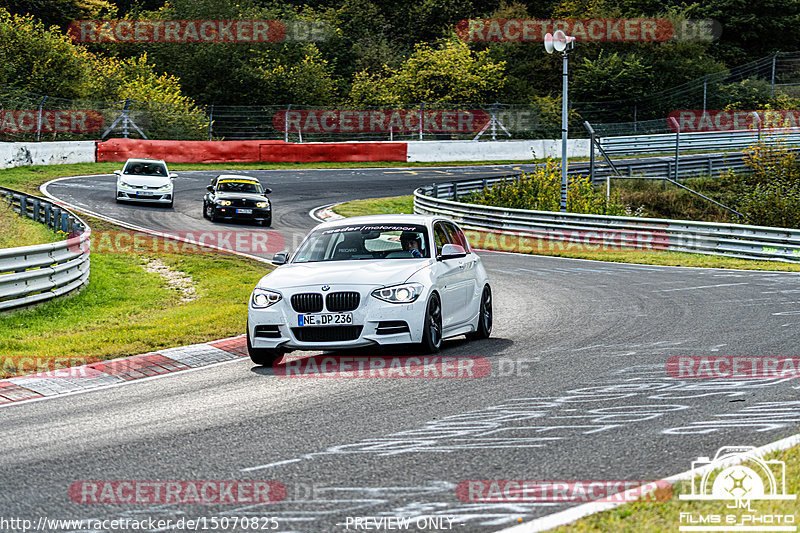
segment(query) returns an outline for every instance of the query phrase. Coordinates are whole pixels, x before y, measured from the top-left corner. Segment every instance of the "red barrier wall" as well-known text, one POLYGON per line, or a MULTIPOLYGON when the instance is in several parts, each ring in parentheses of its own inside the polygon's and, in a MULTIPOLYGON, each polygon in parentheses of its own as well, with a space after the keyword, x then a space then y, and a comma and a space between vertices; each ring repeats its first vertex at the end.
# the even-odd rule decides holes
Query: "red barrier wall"
POLYGON ((372 143, 363 142, 345 143, 305 143, 297 144, 280 141, 158 141, 131 139, 112 139, 107 141, 97 143, 97 161, 124 161, 130 158, 152 158, 174 163, 258 162, 316 162, 323 161, 340 162, 407 161, 407 143, 378 142, 372 143))

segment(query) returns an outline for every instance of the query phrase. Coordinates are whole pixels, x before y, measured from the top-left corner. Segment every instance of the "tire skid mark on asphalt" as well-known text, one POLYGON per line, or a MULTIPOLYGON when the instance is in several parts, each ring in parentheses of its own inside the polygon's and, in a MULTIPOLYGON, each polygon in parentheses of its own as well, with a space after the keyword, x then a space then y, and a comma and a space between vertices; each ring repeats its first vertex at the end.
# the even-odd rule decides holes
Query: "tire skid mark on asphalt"
MULTIPOLYGON (((675 426, 669 422, 670 415, 700 407, 709 397, 738 398, 760 389, 773 388, 789 383, 792 379, 754 380, 679 380, 667 376, 664 364, 644 364, 613 371, 600 381, 569 389, 559 396, 512 398, 496 405, 430 421, 419 427, 329 448, 287 460, 243 468, 239 472, 253 473, 323 457, 376 456, 385 459, 419 453, 466 453, 513 448, 538 449, 558 444, 563 445, 582 435, 597 439, 623 431, 632 432, 638 423, 661 419, 659 432, 664 435, 688 435, 713 433, 738 428, 757 433, 780 431, 795 427, 800 420, 800 401, 761 401, 733 412, 713 414, 683 426, 675 426)), ((376 504, 375 516, 403 516, 412 519, 430 516, 446 516, 458 524, 470 523, 483 527, 511 525, 545 506, 571 507, 567 504, 550 502, 471 504, 456 502, 453 482, 438 500, 418 500, 392 506, 389 498, 376 504)), ((303 505, 315 503, 339 503, 346 506, 350 500, 311 500, 286 501, 288 509, 251 505, 226 511, 230 514, 274 514, 290 523, 311 516, 322 519, 350 512, 346 507, 311 514, 303 505), (292 510, 294 504, 301 508, 292 510)), ((364 488, 339 487, 341 491, 368 491, 364 488)), ((659 342, 661 349, 674 348, 673 342, 659 342)), ((381 488, 387 497, 392 495, 391 489, 381 488)), ((409 496, 397 491, 395 499, 409 496)))

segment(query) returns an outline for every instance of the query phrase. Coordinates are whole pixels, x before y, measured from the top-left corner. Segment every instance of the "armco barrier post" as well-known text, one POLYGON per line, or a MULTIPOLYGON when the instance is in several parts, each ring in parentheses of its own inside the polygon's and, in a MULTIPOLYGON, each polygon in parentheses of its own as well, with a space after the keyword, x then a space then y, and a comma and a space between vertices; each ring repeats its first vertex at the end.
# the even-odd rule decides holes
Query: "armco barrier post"
POLYGON ((26 197, 24 196, 20 196, 19 201, 19 215, 22 216, 27 216, 27 206, 26 197))
POLYGON ((52 227, 52 208, 50 204, 46 204, 44 208, 44 222, 46 226, 51 227, 52 227))
POLYGON ((65 233, 68 233, 68 223, 69 217, 68 213, 62 211, 61 216, 61 231, 65 233))
POLYGON ((61 217, 61 209, 59 208, 53 208, 52 219, 52 229, 57 230, 61 217))
POLYGON ((32 205, 32 217, 34 221, 39 222, 40 204, 39 200, 33 200, 32 205))

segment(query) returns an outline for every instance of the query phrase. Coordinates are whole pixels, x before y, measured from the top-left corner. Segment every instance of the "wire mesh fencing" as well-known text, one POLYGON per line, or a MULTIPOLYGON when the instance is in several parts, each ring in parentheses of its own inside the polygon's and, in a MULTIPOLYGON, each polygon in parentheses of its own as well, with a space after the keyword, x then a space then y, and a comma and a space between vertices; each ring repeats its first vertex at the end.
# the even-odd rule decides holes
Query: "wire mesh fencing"
MULTIPOLYGON (((559 105, 494 103, 488 104, 447 104, 415 103, 392 107, 291 105, 209 106, 174 105, 130 100, 107 102, 60 98, 27 92, 18 88, 0 85, 0 141, 90 140, 117 137, 188 140, 283 140, 287 142, 552 139, 561 137, 559 105)), ((645 97, 591 102, 570 102, 569 127, 571 137, 588 137, 582 123, 587 120, 594 126, 598 136, 639 135, 672 132, 669 117, 680 110, 724 110, 738 101, 737 84, 747 84, 750 92, 773 98, 782 95, 800 98, 800 52, 781 52, 740 66, 714 73, 645 97)), ((560 95, 556 95, 551 103, 557 102, 560 95)))

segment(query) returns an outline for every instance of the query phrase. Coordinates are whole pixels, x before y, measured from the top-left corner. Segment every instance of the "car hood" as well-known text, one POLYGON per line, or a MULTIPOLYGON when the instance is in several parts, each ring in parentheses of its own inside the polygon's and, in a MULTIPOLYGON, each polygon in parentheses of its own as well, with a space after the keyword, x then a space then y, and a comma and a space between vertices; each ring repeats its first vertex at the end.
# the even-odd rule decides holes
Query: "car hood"
POLYGON ((246 199, 258 201, 264 201, 266 197, 265 195, 253 193, 224 192, 217 192, 215 196, 216 199, 224 199, 228 200, 233 199, 246 199))
POLYGON ((358 260, 289 264, 281 266, 271 273, 263 277, 258 285, 264 288, 280 289, 314 285, 335 285, 339 284, 354 285, 366 285, 379 287, 403 283, 415 273, 433 263, 431 259, 422 260, 408 259, 381 259, 379 260, 358 260))
POLYGON ((156 186, 162 186, 170 183, 171 182, 170 178, 163 176, 130 175, 122 175, 120 179, 126 183, 133 185, 153 187, 156 186))

